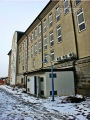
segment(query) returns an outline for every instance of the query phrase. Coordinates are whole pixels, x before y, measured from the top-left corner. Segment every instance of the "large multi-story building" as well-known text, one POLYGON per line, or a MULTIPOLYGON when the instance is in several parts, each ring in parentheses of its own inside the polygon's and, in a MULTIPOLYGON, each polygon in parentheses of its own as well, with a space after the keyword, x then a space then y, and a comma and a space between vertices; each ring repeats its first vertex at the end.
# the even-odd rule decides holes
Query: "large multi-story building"
POLYGON ((79 0, 61 0, 57 1, 50 1, 36 18, 33 22, 27 29, 24 34, 18 42, 18 66, 17 79, 17 83, 22 83, 26 86, 27 92, 32 94, 41 95, 45 97, 52 95, 52 85, 51 78, 52 76, 50 71, 50 67, 53 63, 53 67, 54 89, 54 95, 69 95, 73 94, 78 93, 85 95, 90 95, 88 91, 90 90, 90 42, 89 38, 90 30, 90 20, 89 18, 90 10, 89 6, 90 2, 89 0, 85 1, 79 0), (43 63, 44 58, 47 58, 47 64, 43 63))
POLYGON ((24 33, 19 31, 15 31, 14 36, 13 34, 12 44, 11 51, 8 53, 9 57, 9 64, 10 68, 9 66, 10 72, 9 74, 10 78, 9 76, 10 80, 10 85, 15 85, 16 84, 16 80, 17 66, 17 43, 20 38, 21 38, 24 33))

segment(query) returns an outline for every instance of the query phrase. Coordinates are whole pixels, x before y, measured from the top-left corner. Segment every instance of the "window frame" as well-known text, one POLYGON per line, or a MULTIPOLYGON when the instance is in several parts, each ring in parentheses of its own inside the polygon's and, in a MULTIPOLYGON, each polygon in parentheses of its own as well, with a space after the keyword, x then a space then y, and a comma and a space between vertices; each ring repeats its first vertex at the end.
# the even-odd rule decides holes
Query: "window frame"
POLYGON ((36 51, 34 51, 36 56, 37 52, 37 43, 34 44, 34 50, 36 51))
POLYGON ((46 32, 46 18, 43 22, 43 31, 46 32))
POLYGON ((53 20, 52 16, 52 12, 49 16, 49 27, 52 27, 53 23, 53 21, 51 20, 53 20))
POLYGON ((50 35, 50 47, 54 46, 54 35, 52 30, 49 35, 50 35), (53 36, 53 41, 51 38, 52 34, 53 36), (52 43, 53 43, 53 44, 52 45, 52 43))
POLYGON ((37 38, 37 27, 34 32, 35 32, 34 36, 36 40, 37 38))
POLYGON ((54 50, 51 50, 50 53, 51 57, 53 54, 53 58, 52 56, 53 59, 52 60, 53 62, 55 58, 54 57, 54 50))
POLYGON ((45 34, 44 39, 44 50, 47 50, 47 36, 45 34), (45 41, 46 41, 46 42, 45 43, 45 41))
POLYGON ((68 0, 64 0, 64 9, 64 14, 68 14, 69 13, 70 9, 69 11, 69 5, 68 4, 65 8, 65 2, 68 2, 68 0), (65 12, 67 9, 68 11, 68 12, 65 12))
POLYGON ((76 7, 79 3, 80 5, 81 0, 76 4, 77 0, 75 0, 75 5, 76 7))
POLYGON ((38 27, 38 33, 40 37, 41 35, 41 23, 38 27))
POLYGON ((39 53, 43 52, 42 51, 42 41, 40 39, 38 43, 39 43, 39 53))
POLYGON ((58 22, 60 20, 60 7, 58 7, 60 6, 56 7, 56 12, 57 14, 58 9, 59 10, 58 14, 59 13, 58 15, 56 14, 56 22, 58 22), (59 19, 57 19, 58 18, 59 16, 59 19))
POLYGON ((81 32, 86 29, 86 25, 84 15, 83 8, 80 9, 76 12, 77 20, 79 32, 81 32), (84 21, 80 23, 79 24, 78 17, 80 15, 83 14, 83 17, 84 21), (84 23, 85 24, 85 28, 81 30, 80 31, 80 27, 79 26, 83 24, 84 23), (82 13, 81 11, 78 15, 78 13, 81 9, 82 13))
POLYGON ((59 44, 62 40, 62 33, 59 37, 58 34, 59 29, 61 34, 61 26, 59 26, 61 25, 57 26, 57 39, 59 44), (61 38, 60 42, 59 39, 59 38, 61 38))
POLYGON ((33 56, 33 46, 31 46, 31 59, 33 56))

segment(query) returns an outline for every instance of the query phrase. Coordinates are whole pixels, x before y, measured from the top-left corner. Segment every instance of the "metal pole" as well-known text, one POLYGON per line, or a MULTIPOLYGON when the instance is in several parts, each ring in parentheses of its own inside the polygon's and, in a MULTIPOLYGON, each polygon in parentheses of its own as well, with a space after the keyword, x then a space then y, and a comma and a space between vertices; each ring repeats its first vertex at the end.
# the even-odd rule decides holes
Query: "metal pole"
POLYGON ((52 84, 52 101, 54 101, 54 84, 53 71, 53 67, 52 60, 52 56, 50 54, 51 59, 50 57, 51 67, 51 72, 52 84))

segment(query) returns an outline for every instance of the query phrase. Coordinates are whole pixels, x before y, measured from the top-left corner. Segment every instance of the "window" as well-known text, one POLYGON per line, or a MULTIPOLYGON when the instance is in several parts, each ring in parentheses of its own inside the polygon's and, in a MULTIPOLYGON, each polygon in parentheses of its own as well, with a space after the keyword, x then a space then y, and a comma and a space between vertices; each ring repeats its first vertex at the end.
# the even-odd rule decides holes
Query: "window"
POLYGON ((64 12, 66 15, 69 11, 68 0, 64 0, 64 12))
POLYGON ((39 25, 39 36, 41 36, 41 25, 39 25))
POLYGON ((44 20, 43 25, 43 31, 46 32, 46 20, 44 20))
POLYGON ((30 79, 28 77, 27 81, 30 82, 30 79))
POLYGON ((27 40, 26 38, 25 42, 26 48, 27 46, 27 40))
POLYGON ((61 40, 62 35, 61 34, 61 27, 59 25, 57 28, 57 38, 59 43, 61 40))
POLYGON ((49 17, 49 25, 51 28, 52 24, 52 14, 50 14, 49 17))
POLYGON ((41 90, 41 95, 44 95, 44 91, 41 90))
POLYGON ((34 68, 35 66, 35 59, 33 59, 32 64, 34 68))
POLYGON ((75 5, 78 5, 81 1, 82 0, 75 0, 75 5))
POLYGON ((33 57, 33 45, 31 48, 31 57, 33 57))
POLYGON ((35 49, 35 56, 37 53, 37 43, 36 42, 34 47, 35 49))
POLYGON ((53 46, 54 44, 53 33, 54 32, 50 32, 50 46, 53 46))
POLYGON ((60 8, 58 6, 56 9, 56 21, 59 21, 60 19, 60 8))
POLYGON ((28 47, 28 60, 30 56, 30 49, 28 47))
MULTIPOLYGON (((43 64, 45 64, 48 63, 47 58, 47 53, 44 53, 44 57, 42 58, 46 59, 47 62, 43 64)), ((44 60, 43 59, 43 61, 44 61, 44 60)))
POLYGON ((30 88, 27 88, 27 91, 30 92, 30 88))
POLYGON ((52 62, 54 59, 54 50, 51 50, 52 62))
POLYGON ((22 67, 22 70, 24 70, 24 64, 22 67))
POLYGON ((39 81, 44 82, 44 78, 43 77, 39 79, 41 80, 39 81))
POLYGON ((39 42, 39 53, 42 52, 42 43, 40 39, 39 42))
POLYGON ((45 34, 44 39, 44 50, 48 49, 47 48, 47 38, 45 34))
POLYGON ((31 36, 32 41, 33 43, 33 32, 31 36))
POLYGON ((79 32, 85 29, 86 27, 84 17, 82 9, 80 9, 77 13, 77 18, 78 24, 79 32))
POLYGON ((37 37, 37 29, 35 29, 35 40, 37 37))
MULTIPOLYGON (((54 91, 54 95, 57 95, 57 91, 54 91)), ((52 95, 52 91, 50 91, 50 95, 52 95)))
POLYGON ((28 46, 30 42, 30 36, 28 36, 28 46))
POLYGON ((21 78, 21 83, 23 83, 23 78, 21 78))
MULTIPOLYGON (((53 78, 57 78, 57 74, 55 73, 53 73, 53 78)), ((52 74, 50 72, 49 77, 50 78, 52 78, 52 74)))

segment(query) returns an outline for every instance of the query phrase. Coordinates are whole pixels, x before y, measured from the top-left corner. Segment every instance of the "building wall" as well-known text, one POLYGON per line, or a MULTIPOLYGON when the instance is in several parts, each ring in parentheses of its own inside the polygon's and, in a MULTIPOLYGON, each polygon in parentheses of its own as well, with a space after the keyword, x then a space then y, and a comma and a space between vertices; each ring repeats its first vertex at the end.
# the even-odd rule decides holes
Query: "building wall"
POLYGON ((82 1, 76 6, 75 7, 73 11, 74 15, 75 26, 76 34, 77 42, 78 50, 79 58, 81 58, 85 57, 90 56, 90 51, 89 53, 90 49, 90 46, 89 48, 90 44, 90 36, 89 38, 90 32, 90 16, 89 18, 90 10, 90 6, 89 8, 90 1, 88 0, 86 1, 82 1), (82 7, 85 22, 86 27, 83 31, 79 32, 77 18, 77 11, 81 9, 82 7))
MULTIPOLYGON (((17 81, 16 84, 24 84, 24 76, 22 74, 19 75, 19 74, 17 75, 17 81), (23 83, 21 82, 21 79, 23 79, 23 83)), ((26 83, 25 84, 26 84, 26 83)))
MULTIPOLYGON (((74 78, 73 71, 63 71, 59 72, 54 72, 55 75, 56 73, 56 78, 54 78, 54 91, 58 93, 53 93, 57 96, 58 95, 62 96, 60 95, 74 95, 75 94, 74 85, 74 78)), ((50 90, 52 93, 52 78, 49 77, 51 73, 52 72, 48 72, 47 74, 46 72, 46 96, 50 96, 50 90)))
MULTIPOLYGON (((53 65, 57 63, 57 69, 59 65, 61 68, 65 67, 65 64, 69 65, 68 64, 72 61, 73 64, 75 60, 76 77, 77 85, 81 83, 80 81, 82 80, 82 74, 80 74, 78 73, 83 73, 85 77, 88 68, 89 69, 90 68, 89 64, 90 48, 89 33, 90 35, 90 18, 89 16, 90 12, 89 7, 90 1, 82 1, 76 6, 74 1, 69 0, 68 3, 68 5, 70 5, 69 11, 66 15, 64 12, 64 5, 62 0, 58 1, 52 1, 41 13, 33 23, 26 31, 25 35, 21 38, 18 44, 19 49, 18 62, 18 73, 22 74, 26 72, 37 71, 43 67, 50 67, 50 58, 51 50, 55 51, 54 52, 54 54, 53 65), (82 31, 80 32, 78 28, 77 13, 77 11, 81 9, 82 7, 83 9, 83 10, 86 28, 82 31), (70 60, 65 61, 61 62, 57 62, 55 58, 60 57, 68 54, 73 52, 75 56, 72 60, 68 59, 70 60), (42 28, 41 26, 42 33, 40 37, 37 30, 37 37, 33 39, 32 38, 32 33, 35 34, 35 30, 37 29, 38 31, 38 28, 41 23, 42 28), (60 20, 58 21, 57 22, 55 16, 56 14, 55 12, 57 7, 60 7, 60 20), (56 41, 58 40, 57 33, 57 26, 59 26, 60 24, 61 30, 61 40, 60 42, 56 41), (53 35, 54 45, 50 46, 50 32, 53 31, 53 35), (47 48, 48 49, 44 50, 44 38, 45 34, 47 37, 47 48), (34 47, 37 42, 37 52, 35 55, 34 52, 35 52, 33 48, 33 56, 31 55, 32 51, 32 46, 34 47), (42 42, 42 50, 40 54, 39 52, 39 45, 38 43, 41 38, 42 42), (50 54, 48 55, 47 56, 47 61, 49 61, 45 64, 42 64, 44 58, 44 54, 50 54), (52 15, 52 25, 50 28, 49 23, 49 17, 51 13, 52 15), (43 31, 43 23, 45 19, 46 21, 46 32, 43 31), (87 56, 87 61, 85 64, 84 62, 80 63, 77 61, 84 61, 87 56), (83 70, 80 68, 83 68, 83 66, 87 66, 86 67, 84 70, 84 73, 83 70), (27 44, 26 39, 28 39, 28 43, 27 44), (83 60, 80 59, 83 58, 83 60), (72 9, 71 7, 72 4, 72 9), (28 48, 27 46, 28 44, 28 48)), ((78 86, 77 87, 77 89, 81 94, 80 90, 78 90, 78 86)), ((45 87, 44 91, 46 89, 45 87)))
POLYGON ((17 48, 17 32, 15 32, 13 36, 12 43, 12 51, 11 64, 11 68, 12 74, 11 72, 12 80, 10 82, 11 85, 15 85, 16 81, 16 62, 17 48))

